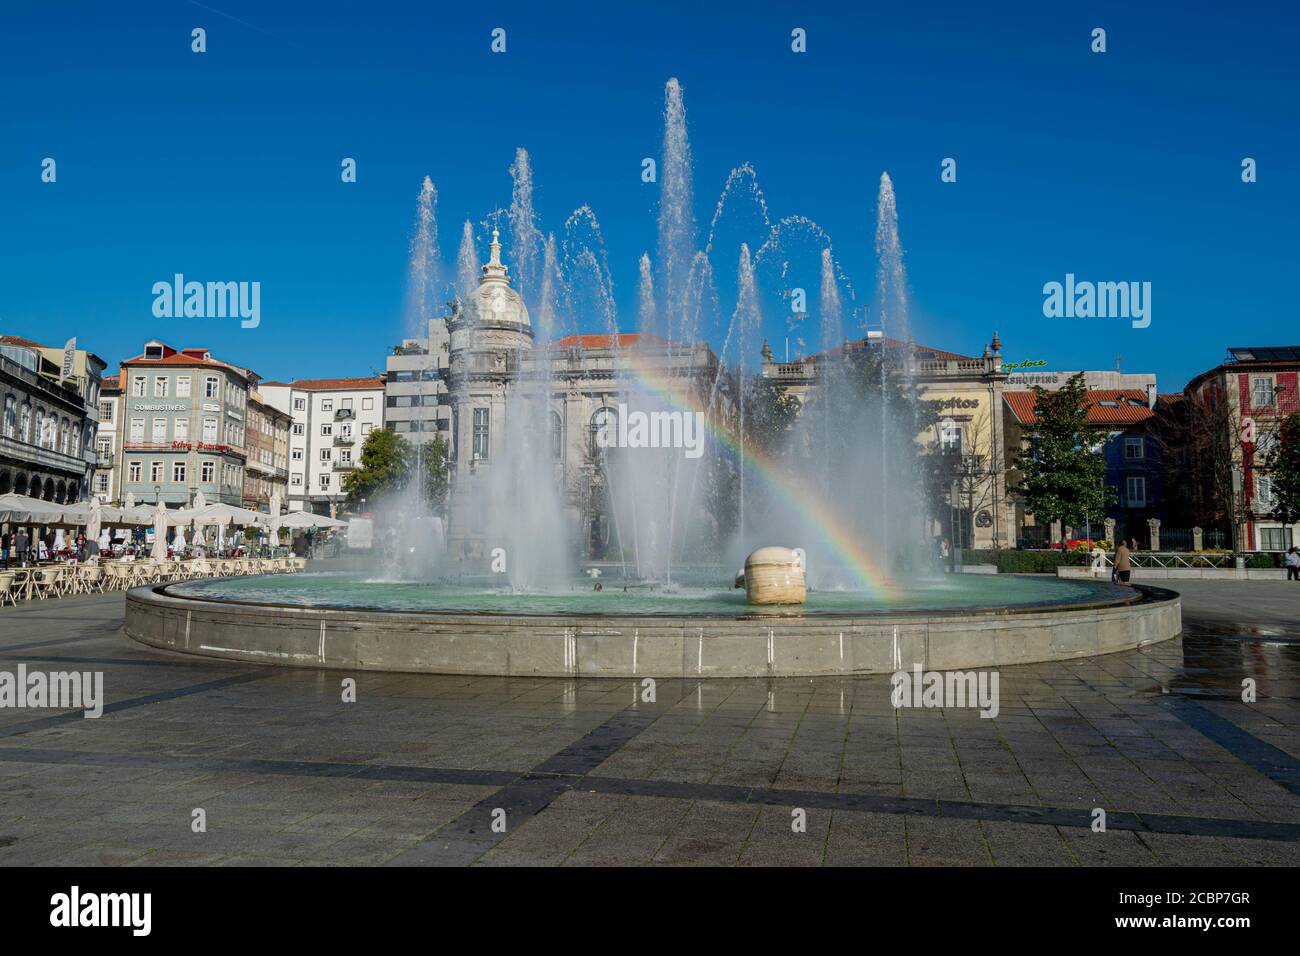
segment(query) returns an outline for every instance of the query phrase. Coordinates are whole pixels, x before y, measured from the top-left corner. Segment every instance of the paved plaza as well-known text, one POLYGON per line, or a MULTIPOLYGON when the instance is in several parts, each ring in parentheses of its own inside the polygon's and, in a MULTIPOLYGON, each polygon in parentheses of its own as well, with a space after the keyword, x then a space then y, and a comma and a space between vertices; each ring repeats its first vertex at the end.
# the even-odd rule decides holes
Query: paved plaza
POLYGON ((240 666, 156 652, 124 637, 122 593, 75 597, 0 609, 0 670, 103 671, 106 706, 99 720, 56 710, 0 709, 0 865, 469 865, 1296 865, 1300 857, 1300 585, 1277 581, 1190 581, 1171 584, 1184 595, 1184 637, 1135 651, 1065 663, 1001 668, 999 714, 983 720, 975 709, 892 708, 889 678, 659 681, 651 703, 634 681, 448 677, 240 666), (1257 701, 1241 701, 1243 678, 1256 681, 1257 701), (342 683, 356 679, 356 702, 344 702, 342 683), (1106 812, 1106 832, 1092 830, 1095 807, 1106 812), (194 833, 195 811, 202 809, 207 831, 194 833))

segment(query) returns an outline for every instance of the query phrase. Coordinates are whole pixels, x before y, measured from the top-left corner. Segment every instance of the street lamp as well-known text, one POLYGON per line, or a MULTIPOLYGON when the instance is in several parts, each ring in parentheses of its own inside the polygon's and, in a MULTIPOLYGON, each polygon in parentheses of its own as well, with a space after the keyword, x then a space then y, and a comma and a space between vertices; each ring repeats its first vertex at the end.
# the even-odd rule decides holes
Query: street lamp
POLYGON ((155 487, 156 505, 160 503, 160 489, 161 491, 160 485, 156 484, 155 487))

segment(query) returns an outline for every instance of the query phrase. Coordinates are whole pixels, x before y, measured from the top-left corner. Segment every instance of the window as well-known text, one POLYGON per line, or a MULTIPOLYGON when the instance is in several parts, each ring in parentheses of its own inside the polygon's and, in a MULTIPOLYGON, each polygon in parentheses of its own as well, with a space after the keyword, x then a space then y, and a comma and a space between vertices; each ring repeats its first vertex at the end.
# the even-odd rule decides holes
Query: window
POLYGON ((1124 443, 1124 458, 1127 460, 1138 460, 1145 458, 1144 449, 1144 440, 1142 436, 1125 436, 1124 443))
POLYGON ((104 423, 112 423, 114 416, 115 403, 111 401, 104 401, 100 403, 100 421, 104 423))
POLYGON ((341 409, 347 410, 351 410, 353 407, 353 398, 342 398, 340 401, 340 405, 341 409))
POLYGON ((321 402, 321 410, 324 412, 333 412, 333 398, 324 398, 321 402))
POLYGON ((154 382, 154 388, 153 395, 157 398, 164 398, 168 397, 169 388, 168 387, 169 381, 167 376, 156 376, 154 382))
POLYGON ((218 420, 214 418, 204 418, 202 425, 202 440, 206 442, 215 442, 218 437, 218 420))
POLYGON ((99 494, 107 493, 109 489, 109 481, 110 477, 108 473, 100 473, 95 475, 94 484, 94 490, 99 494))
POLYGON ((361 432, 362 436, 370 434, 374 427, 372 423, 363 423, 361 427, 361 432))
POLYGON ((321 448, 319 457, 321 462, 327 462, 331 461, 332 455, 332 449, 328 448, 321 448))
POLYGON ((152 425, 151 439, 154 444, 160 444, 166 442, 167 438, 167 418, 153 418, 152 425))
POLYGON ((142 479, 142 462, 138 461, 131 461, 128 467, 128 481, 132 483, 139 483, 142 479))
POLYGON ((594 457, 600 455, 602 450, 598 441, 603 426, 606 432, 606 439, 615 434, 617 426, 617 414, 614 409, 607 407, 602 407, 595 412, 590 421, 590 454, 594 457))
POLYGON ((179 376, 176 380, 176 397, 181 398, 189 398, 191 395, 191 377, 187 375, 179 376))
POLYGON ((960 454, 962 449, 962 429, 950 420, 946 425, 940 428, 940 447, 943 452, 960 454))
POLYGON ((1259 528, 1260 550, 1269 551, 1288 551, 1292 545, 1292 529, 1288 527, 1276 527, 1272 528, 1259 528))
POLYGON ((305 424, 295 422, 292 427, 292 434, 296 436, 301 436, 305 434, 305 424))
POLYGON ((327 474, 323 474, 319 476, 318 483, 319 489, 323 491, 329 491, 330 487, 330 476, 327 474))
POLYGON ((218 398, 220 394, 220 379, 216 376, 205 376, 204 383, 205 390, 204 394, 206 398, 218 398))
POLYGON ((146 376, 134 376, 132 382, 132 397, 146 397, 146 376))
POLYGON ((362 402, 362 410, 373 410, 374 405, 374 401, 373 397, 363 397, 362 402))
POLYGON ((1255 448, 1257 462, 1266 461, 1275 452, 1278 442, 1278 433, 1274 430, 1262 431, 1258 433, 1255 448))
POLYGON ((290 483, 292 486, 299 487, 302 485, 302 473, 293 473, 291 476, 290 483))
POLYGON ((1139 476, 1126 477, 1126 497, 1128 507, 1137 508, 1147 507, 1147 502, 1146 496, 1145 477, 1139 476))
POLYGON ((487 460, 489 456, 489 448, 490 410, 486 408, 474 408, 473 413, 472 454, 474 459, 487 460))
POLYGON ((293 401, 293 407, 295 411, 302 411, 306 409, 306 402, 305 398, 295 398, 293 401))
POLYGON ((1274 388, 1272 378, 1253 378, 1253 384, 1252 407, 1270 407, 1274 405, 1274 388))
POLYGON ((211 460, 205 460, 201 462, 200 478, 202 482, 209 484, 213 482, 215 473, 215 463, 211 460))
POLYGON ((182 483, 186 481, 186 463, 183 461, 177 461, 173 463, 172 476, 172 481, 178 483, 182 483))
POLYGON ((1256 511, 1263 513, 1272 512, 1276 506, 1276 501, 1273 486, 1273 480, 1271 476, 1265 475, 1257 475, 1255 479, 1256 497, 1256 511))
POLYGON ((321 436, 326 437, 332 436, 332 424, 322 424, 320 431, 321 436))
POLYGON ((345 424, 341 426, 340 433, 340 437, 346 440, 352 440, 352 426, 349 424, 345 424))
POLYGON ((303 449, 292 449, 291 456, 293 461, 299 461, 303 460, 303 449))
POLYGON ((173 427, 173 436, 176 441, 187 441, 189 438, 189 419, 182 418, 174 420, 173 427))
POLYGON ((144 418, 133 418, 130 422, 130 430, 129 434, 131 442, 143 442, 144 438, 144 418))
POLYGON ((99 437, 97 440, 97 453, 101 456, 107 456, 111 454, 113 449, 113 441, 111 437, 99 437))
POLYGON ((340 452, 340 464, 350 465, 352 461, 350 449, 342 449, 340 452))
POLYGON ((21 407, 19 421, 19 439, 30 444, 31 438, 31 408, 27 403, 21 407))
POLYGON ((150 463, 150 477, 149 479, 151 483, 159 483, 163 480, 164 468, 164 462, 155 460, 150 463))
POLYGON ((563 459, 563 431, 562 420, 558 412, 552 411, 550 415, 551 430, 550 435, 551 451, 552 459, 558 461, 563 459))

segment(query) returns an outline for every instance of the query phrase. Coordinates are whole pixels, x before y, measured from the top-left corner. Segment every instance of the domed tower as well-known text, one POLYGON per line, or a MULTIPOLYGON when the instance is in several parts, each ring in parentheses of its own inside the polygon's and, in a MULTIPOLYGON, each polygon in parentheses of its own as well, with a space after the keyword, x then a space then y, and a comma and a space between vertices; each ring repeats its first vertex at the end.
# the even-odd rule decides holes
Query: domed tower
POLYGON ((519 374, 522 360, 532 352, 534 335, 527 308, 518 292, 511 287, 507 268, 500 260, 499 232, 493 229, 489 262, 484 265, 477 285, 466 301, 456 300, 447 321, 449 333, 448 389, 453 421, 451 541, 453 550, 466 542, 464 535, 482 517, 464 513, 474 496, 469 492, 474 484, 481 480, 493 457, 499 457, 504 431, 506 395, 519 374))

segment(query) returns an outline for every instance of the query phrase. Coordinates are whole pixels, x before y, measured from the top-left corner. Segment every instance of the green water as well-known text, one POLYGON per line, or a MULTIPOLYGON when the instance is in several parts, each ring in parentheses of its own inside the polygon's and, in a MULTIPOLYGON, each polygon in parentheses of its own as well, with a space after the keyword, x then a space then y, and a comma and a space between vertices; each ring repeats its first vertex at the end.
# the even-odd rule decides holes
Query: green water
POLYGON ((665 590, 607 582, 597 592, 591 580, 575 581, 569 590, 524 593, 482 585, 454 585, 382 581, 351 574, 302 573, 194 581, 171 585, 170 592, 182 596, 256 603, 383 610, 554 614, 653 615, 775 613, 827 613, 844 614, 910 610, 940 610, 1026 606, 1096 601, 1132 596, 1132 590, 1104 583, 1063 580, 1045 576, 987 575, 948 575, 883 595, 854 591, 811 591, 803 606, 750 608, 742 590, 696 586, 665 590))

